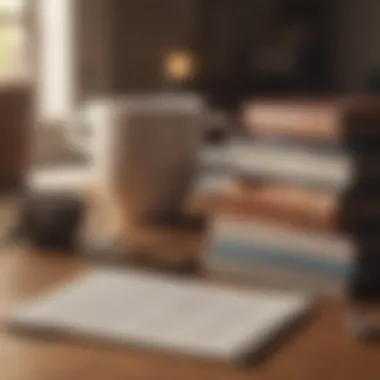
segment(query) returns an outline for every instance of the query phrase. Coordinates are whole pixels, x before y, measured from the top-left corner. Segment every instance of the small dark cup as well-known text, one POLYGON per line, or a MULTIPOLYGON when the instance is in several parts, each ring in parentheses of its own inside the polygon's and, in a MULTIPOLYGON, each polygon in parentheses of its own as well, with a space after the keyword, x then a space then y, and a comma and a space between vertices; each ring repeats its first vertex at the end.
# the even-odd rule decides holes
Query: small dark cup
POLYGON ((77 239, 77 234, 83 220, 84 212, 84 201, 78 196, 73 194, 69 194, 42 192, 30 193, 25 197, 21 207, 21 231, 28 244, 33 248, 39 250, 68 251, 76 249, 77 239))

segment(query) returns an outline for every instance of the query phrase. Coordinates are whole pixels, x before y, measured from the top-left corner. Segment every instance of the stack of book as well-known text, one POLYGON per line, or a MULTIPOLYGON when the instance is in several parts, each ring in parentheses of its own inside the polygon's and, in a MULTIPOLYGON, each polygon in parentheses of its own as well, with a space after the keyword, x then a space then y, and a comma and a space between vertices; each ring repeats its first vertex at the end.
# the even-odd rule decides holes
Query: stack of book
POLYGON ((258 285, 269 285, 281 288, 297 288, 327 294, 344 294, 350 279, 357 278, 365 262, 367 277, 361 276, 361 283, 355 288, 359 293, 375 291, 373 279, 380 277, 377 258, 380 245, 379 231, 380 220, 380 103, 374 99, 343 99, 345 100, 309 101, 257 102, 247 106, 244 116, 244 124, 251 137, 233 139, 223 147, 204 150, 201 156, 202 174, 190 199, 190 209, 210 216, 210 225, 204 256, 204 265, 207 270, 217 274, 253 282, 258 285))

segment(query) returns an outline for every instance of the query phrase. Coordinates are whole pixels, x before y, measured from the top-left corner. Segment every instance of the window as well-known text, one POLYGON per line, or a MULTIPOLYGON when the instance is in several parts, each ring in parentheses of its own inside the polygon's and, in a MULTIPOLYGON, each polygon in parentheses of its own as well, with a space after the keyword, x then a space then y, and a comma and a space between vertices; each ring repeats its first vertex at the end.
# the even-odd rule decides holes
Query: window
POLYGON ((26 49, 26 34, 24 22, 23 8, 25 0, 0 0, 0 80, 18 78, 26 73, 26 61, 25 57, 26 49))
POLYGON ((39 40, 37 52, 39 66, 38 71, 39 75, 37 83, 38 103, 39 116, 43 121, 50 122, 55 122, 63 120, 73 111, 74 103, 74 47, 73 20, 76 0, 39 0, 37 9, 38 19, 39 40))

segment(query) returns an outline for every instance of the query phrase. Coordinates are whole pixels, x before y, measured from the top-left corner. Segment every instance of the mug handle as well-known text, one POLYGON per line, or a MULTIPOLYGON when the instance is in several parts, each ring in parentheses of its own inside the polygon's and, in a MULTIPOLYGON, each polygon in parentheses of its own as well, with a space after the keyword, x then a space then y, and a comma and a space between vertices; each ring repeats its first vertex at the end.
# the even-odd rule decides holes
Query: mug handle
POLYGON ((67 124, 66 133, 67 138, 70 145, 75 149, 89 156, 93 155, 92 142, 93 136, 91 136, 90 121, 87 114, 85 109, 80 110, 82 111, 77 111, 69 120, 67 124))

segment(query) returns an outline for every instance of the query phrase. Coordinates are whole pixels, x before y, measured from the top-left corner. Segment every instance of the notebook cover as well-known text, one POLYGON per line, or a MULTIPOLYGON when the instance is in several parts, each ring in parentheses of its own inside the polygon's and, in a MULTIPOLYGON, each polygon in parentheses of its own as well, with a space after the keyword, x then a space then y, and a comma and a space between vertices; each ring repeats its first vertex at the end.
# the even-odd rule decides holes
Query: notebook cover
POLYGON ((285 292, 255 291, 250 289, 226 287, 158 275, 150 275, 134 271, 105 269, 95 271, 47 295, 16 308, 7 320, 11 326, 22 330, 80 339, 93 339, 102 342, 131 345, 189 355, 216 360, 239 362, 253 355, 259 355, 267 344, 310 310, 313 300, 303 292, 285 292))

